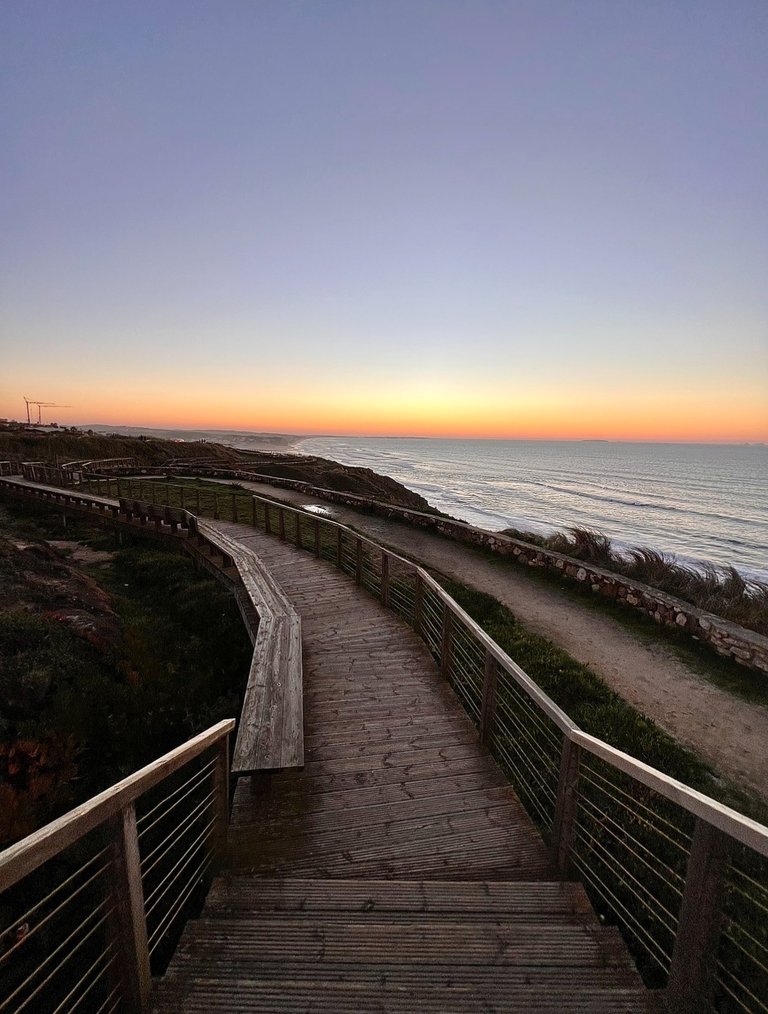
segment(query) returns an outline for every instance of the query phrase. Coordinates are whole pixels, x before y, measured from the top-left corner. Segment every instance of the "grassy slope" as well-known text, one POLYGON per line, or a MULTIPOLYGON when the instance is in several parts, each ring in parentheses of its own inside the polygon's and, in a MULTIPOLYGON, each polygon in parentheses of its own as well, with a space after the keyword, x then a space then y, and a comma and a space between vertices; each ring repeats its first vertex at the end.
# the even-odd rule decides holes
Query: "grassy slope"
POLYGON ((680 744, 651 720, 625 701, 588 667, 582 664, 544 638, 529 632, 508 609, 491 596, 459 583, 440 579, 447 590, 467 612, 581 728, 646 763, 762 822, 768 822, 768 806, 753 795, 716 775, 706 763, 692 751, 680 744))

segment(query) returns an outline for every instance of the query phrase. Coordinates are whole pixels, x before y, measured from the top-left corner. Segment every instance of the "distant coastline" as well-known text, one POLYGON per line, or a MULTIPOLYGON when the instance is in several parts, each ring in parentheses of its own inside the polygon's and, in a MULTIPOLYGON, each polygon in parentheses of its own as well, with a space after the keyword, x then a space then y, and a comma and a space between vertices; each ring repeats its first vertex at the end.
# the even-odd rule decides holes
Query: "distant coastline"
POLYGON ((600 440, 557 441, 449 440, 442 438, 343 437, 269 433, 241 430, 164 429, 147 427, 112 427, 99 424, 89 427, 98 432, 153 435, 182 440, 212 440, 243 450, 317 455, 350 466, 362 467, 392 478, 424 498, 437 509, 487 530, 524 529, 545 536, 577 525, 606 533, 618 550, 642 544, 674 556, 685 564, 699 566, 708 561, 723 566, 735 565, 747 578, 768 579, 768 459, 766 443, 714 444, 670 444, 600 440))

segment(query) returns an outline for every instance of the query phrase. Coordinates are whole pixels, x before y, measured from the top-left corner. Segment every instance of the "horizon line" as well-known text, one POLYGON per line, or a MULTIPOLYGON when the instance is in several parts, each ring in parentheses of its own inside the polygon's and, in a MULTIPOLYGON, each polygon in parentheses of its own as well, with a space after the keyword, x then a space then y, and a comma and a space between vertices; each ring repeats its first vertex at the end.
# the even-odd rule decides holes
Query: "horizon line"
MULTIPOLYGON (((251 429, 234 427, 197 426, 183 425, 172 426, 164 425, 96 422, 92 423, 72 423, 68 425, 79 428, 110 427, 129 429, 151 429, 166 432, 178 431, 222 433, 236 433, 294 438, 302 440, 311 439, 339 439, 352 438, 394 440, 470 440, 494 442, 565 442, 569 443, 670 444, 728 446, 767 446, 768 441, 759 439, 697 439, 667 438, 655 439, 638 437, 632 438, 606 437, 574 437, 558 436, 540 437, 445 434, 425 434, 421 433, 401 434, 349 432, 341 433, 331 433, 319 431, 290 432, 283 430, 251 429)), ((51 424, 41 424, 45 427, 56 428, 51 424)), ((63 424, 57 424, 61 429, 63 424)))

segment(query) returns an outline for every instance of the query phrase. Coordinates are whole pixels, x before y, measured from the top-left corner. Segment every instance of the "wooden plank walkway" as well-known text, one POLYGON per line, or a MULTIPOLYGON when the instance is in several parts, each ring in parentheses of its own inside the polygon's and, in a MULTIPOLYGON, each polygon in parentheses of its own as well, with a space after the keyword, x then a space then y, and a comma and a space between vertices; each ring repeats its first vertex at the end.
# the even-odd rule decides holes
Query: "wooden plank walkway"
POLYGON ((544 844, 499 769, 479 744, 475 729, 439 673, 419 637, 332 566, 248 527, 219 521, 219 528, 260 555, 301 617, 304 660, 305 768, 276 774, 266 795, 253 793, 247 780, 239 781, 234 800, 226 874, 215 881, 201 919, 190 921, 168 972, 155 989, 156 1012, 269 1011, 555 1011, 636 1012, 648 1010, 648 997, 616 930, 600 926, 580 885, 559 883, 544 844))

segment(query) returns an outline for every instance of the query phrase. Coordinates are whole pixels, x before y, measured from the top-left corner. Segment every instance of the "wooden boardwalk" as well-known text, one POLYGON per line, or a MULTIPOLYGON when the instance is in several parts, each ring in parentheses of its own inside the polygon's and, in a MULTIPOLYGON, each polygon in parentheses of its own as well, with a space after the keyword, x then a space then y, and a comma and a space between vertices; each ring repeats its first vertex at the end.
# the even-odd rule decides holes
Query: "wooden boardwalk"
POLYGON ((243 779, 235 792, 226 873, 215 881, 201 918, 189 923, 169 970, 155 990, 156 1012, 369 1011, 646 1011, 648 998, 617 931, 600 925, 580 885, 560 883, 541 839, 499 769, 479 744, 475 728, 443 680, 418 636, 329 564, 245 526, 219 522, 222 531, 258 552, 302 618, 304 663, 305 767, 274 775, 268 793, 254 793, 243 779))

